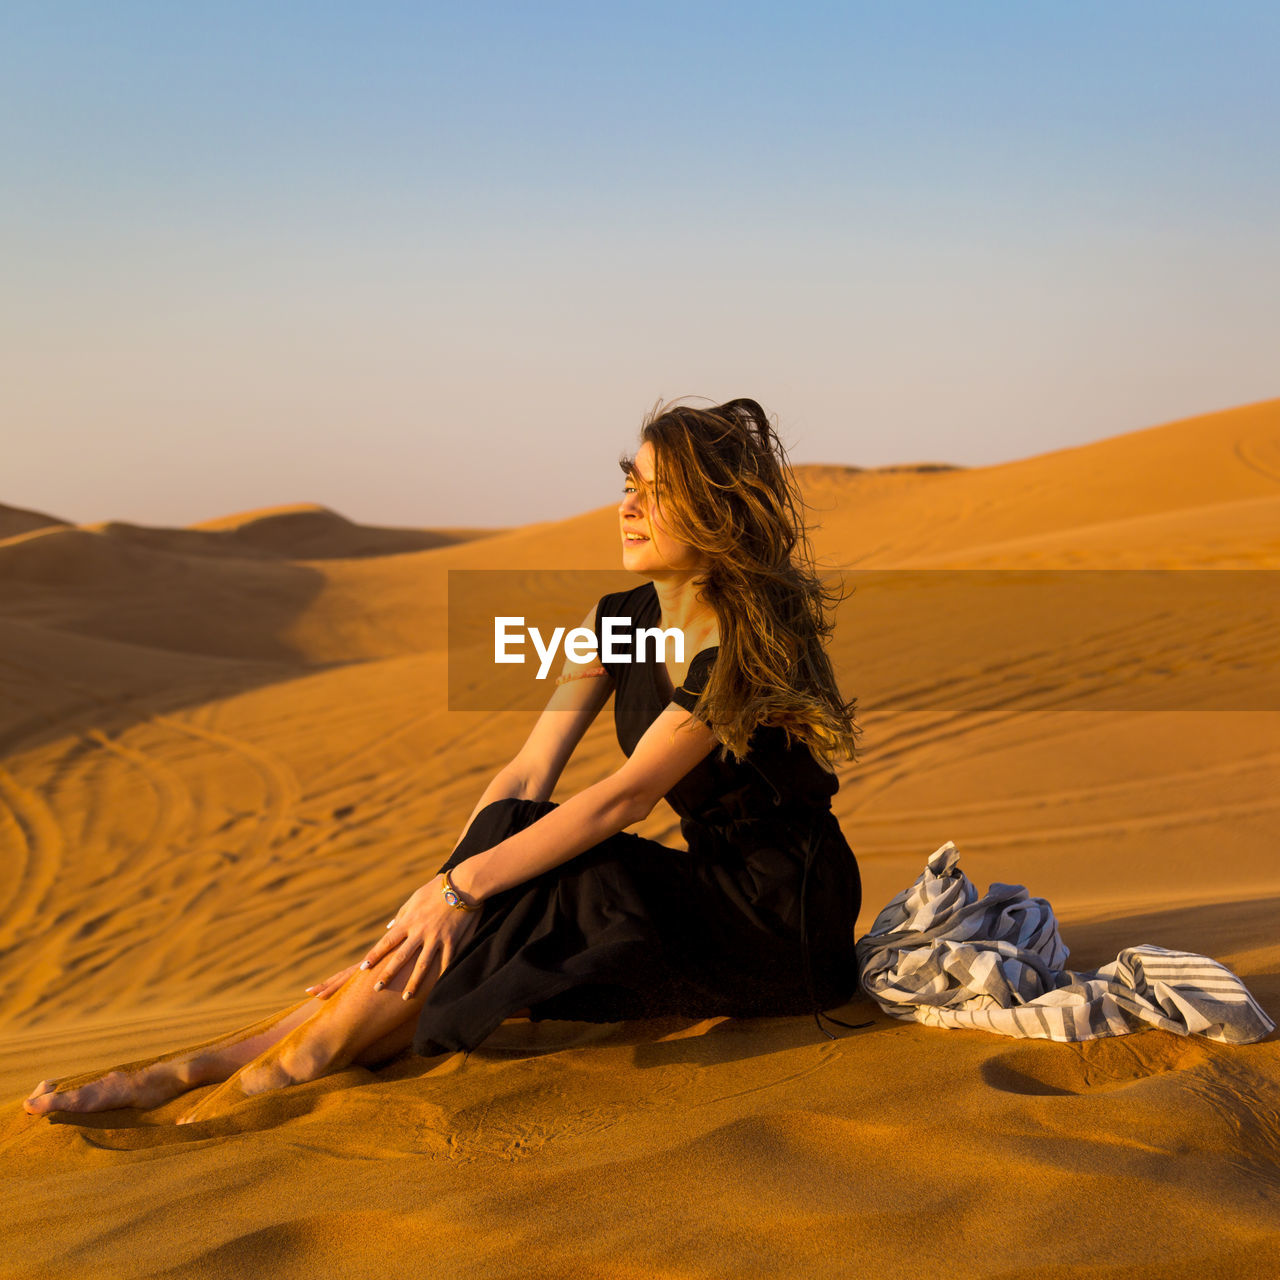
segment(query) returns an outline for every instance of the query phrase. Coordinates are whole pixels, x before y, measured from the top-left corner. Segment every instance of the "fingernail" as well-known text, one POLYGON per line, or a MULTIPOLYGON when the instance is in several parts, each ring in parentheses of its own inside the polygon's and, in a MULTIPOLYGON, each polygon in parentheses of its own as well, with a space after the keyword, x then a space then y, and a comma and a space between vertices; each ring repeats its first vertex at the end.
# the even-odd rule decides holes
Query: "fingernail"
POLYGON ((310 993, 316 989, 315 986, 310 986, 304 989, 305 993, 310 993))
POLYGON ((390 921, 385 927, 389 929, 391 927, 396 923, 394 919, 390 921))
POLYGON ((376 991, 380 991, 384 989, 386 985, 383 981, 379 980, 375 985, 374 990, 376 991))
POLYGON ((402 999, 406 1001, 412 998, 413 994, 411 989, 406 988, 402 995, 402 999))
POLYGON ((370 966, 368 961, 364 961, 359 966, 360 970, 367 970, 370 966))

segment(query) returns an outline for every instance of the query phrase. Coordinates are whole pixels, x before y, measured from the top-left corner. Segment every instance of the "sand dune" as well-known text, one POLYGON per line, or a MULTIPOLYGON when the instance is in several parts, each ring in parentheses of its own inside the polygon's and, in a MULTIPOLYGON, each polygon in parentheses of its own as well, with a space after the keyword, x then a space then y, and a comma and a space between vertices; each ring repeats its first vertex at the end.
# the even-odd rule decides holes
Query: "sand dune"
POLYGON ((208 541, 244 549, 256 549, 291 558, 308 560, 354 558, 396 554, 456 544, 487 536, 494 530, 462 528, 424 529, 390 528, 357 524, 319 504, 297 504, 227 516, 190 525, 189 532, 215 535, 208 541))
MULTIPOLYGON (((16 1104, 36 1080, 162 1051, 298 1001, 303 987, 351 961, 450 849, 479 792, 529 731, 527 713, 448 711, 443 621, 450 569, 535 569, 544 603, 576 622, 586 607, 576 570, 618 571, 613 507, 513 530, 373 530, 306 503, 166 530, 114 523, 80 526, 0 507, 0 955, 0 1137, 6 1209, 0 1276, 366 1276, 376 1268, 491 1276, 1272 1276, 1280 1273, 1280 1041, 1233 1049, 1157 1031, 1075 1046, 900 1025, 857 1001, 845 1011, 876 1024, 830 1043, 805 1018, 591 1026, 510 1023, 470 1057, 404 1058, 376 1072, 358 1069, 248 1103, 221 1120, 172 1126, 179 1105, 50 1122, 25 1116, 16 1104)), ((1184 679, 1181 709, 1158 709, 1126 674, 1132 652, 1237 664, 1246 690, 1277 665, 1265 599, 1202 634, 1176 616, 1120 627, 1115 597, 1083 596, 1083 643, 1027 675, 963 649, 975 598, 944 584, 937 632, 889 595, 898 575, 927 570, 1274 570, 1280 567, 1280 401, 1264 402, 985 468, 802 466, 821 562, 869 575, 843 610, 833 651, 844 687, 861 698, 862 761, 844 769, 836 809, 863 868, 862 930, 947 838, 975 883, 1020 882, 1055 903, 1074 968, 1094 968, 1137 941, 1202 951, 1232 966, 1274 1018, 1280 1006, 1279 710, 1223 709, 1222 685, 1184 679), (922 680, 924 646, 953 636, 957 662, 936 685, 922 680), (1102 684, 1128 693, 1119 709, 1089 709, 1080 692, 1102 684)), ((555 793, 560 800, 621 762, 608 714, 592 727, 555 793)), ((675 817, 662 806, 638 830, 677 844, 675 817)))
POLYGON ((67 522, 46 514, 0 504, 0 541, 35 530, 63 525, 67 522))
MULTIPOLYGON (((1280 486, 1280 449, 1275 436, 1276 404, 1271 401, 1137 431, 1086 445, 988 467, 928 473, 831 475, 828 468, 809 492, 837 564, 861 567, 967 563, 968 549, 1014 543, 1006 562, 1020 567, 1018 541, 1059 533, 1065 567, 1080 567, 1089 561, 1065 559, 1076 554, 1075 533, 1139 517, 1164 517, 1176 525, 1178 517, 1211 505, 1275 497, 1280 486)), ((1190 559, 1178 565, 1197 564, 1213 549, 1212 533, 1207 545, 1184 548, 1190 559)), ((1093 545, 1099 567, 1112 567, 1106 543, 1093 545)), ((1122 536, 1109 554, 1127 555, 1122 536)), ((1153 561, 1167 554, 1151 546, 1153 561)))

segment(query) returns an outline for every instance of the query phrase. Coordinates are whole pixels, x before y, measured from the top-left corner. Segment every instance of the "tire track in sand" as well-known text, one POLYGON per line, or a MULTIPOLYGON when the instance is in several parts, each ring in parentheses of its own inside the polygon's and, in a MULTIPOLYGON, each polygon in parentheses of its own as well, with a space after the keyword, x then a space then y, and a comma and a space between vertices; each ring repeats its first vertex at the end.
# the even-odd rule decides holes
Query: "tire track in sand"
POLYGON ((19 859, 17 874, 0 916, 14 932, 35 919, 46 896, 57 879, 65 853, 65 840, 55 815, 38 793, 21 784, 9 770, 0 765, 0 800, 6 815, 4 827, 9 834, 5 841, 7 858, 9 842, 13 843, 12 853, 19 859))
POLYGON ((264 822, 256 827, 240 856, 264 853, 278 841, 279 833, 303 791, 294 772, 279 756, 257 745, 195 722, 195 715, 213 715, 213 702, 197 709, 190 719, 153 711, 147 704, 147 694, 127 699, 110 697, 57 673, 30 669, 6 659, 4 664, 28 677, 56 684, 110 715, 125 714, 137 722, 166 727, 173 732, 214 744, 243 760, 260 781, 263 793, 264 822))
POLYGON ((1233 443, 1233 452, 1240 462, 1255 472, 1276 483, 1280 483, 1280 435, 1273 429, 1264 428, 1237 438, 1233 443))

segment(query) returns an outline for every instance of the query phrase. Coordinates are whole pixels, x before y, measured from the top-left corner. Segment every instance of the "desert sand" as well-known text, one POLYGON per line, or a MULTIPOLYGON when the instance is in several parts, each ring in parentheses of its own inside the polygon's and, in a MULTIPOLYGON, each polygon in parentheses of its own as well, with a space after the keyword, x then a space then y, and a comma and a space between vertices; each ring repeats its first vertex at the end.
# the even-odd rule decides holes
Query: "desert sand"
MULTIPOLYGON (((860 998, 834 1014, 874 1026, 827 1041, 809 1018, 591 1025, 509 1022, 470 1056, 404 1057, 377 1071, 358 1068, 247 1102, 223 1118, 175 1127, 189 1096, 154 1110, 32 1118, 18 1104, 36 1081, 173 1049, 299 1001, 305 987, 358 958, 406 895, 443 861, 488 779, 517 749, 533 720, 527 712, 448 711, 444 611, 450 568, 618 569, 614 506, 521 529, 395 530, 363 527, 306 503, 175 529, 72 522, 0 506, 0 1163, 4 1202, 0 1275, 44 1278, 442 1275, 500 1277, 1272 1277, 1280 1274, 1280 1044, 1231 1047, 1154 1030, 1074 1046, 901 1024, 860 998)), ((1126 637, 1101 593, 1086 644, 1063 645, 1030 682, 964 645, 947 680, 922 688, 912 635, 890 610, 858 615, 875 590, 844 603, 832 651, 844 690, 859 697, 861 760, 843 769, 835 809, 860 862, 865 892, 858 934, 948 838, 974 884, 1020 883, 1054 903, 1074 969, 1092 969, 1139 941, 1206 953, 1232 967, 1274 1019, 1280 1011, 1280 703, 1274 692, 1277 628, 1238 610, 1188 641, 1175 610, 1126 637), (1134 644, 1202 665, 1227 654, 1241 681, 1234 701, 1189 677, 1176 710, 1138 690, 1100 707, 1076 697, 1101 679, 1122 693, 1134 644)), ((799 467, 825 566, 875 574, 911 570, 1275 570, 1280 568, 1280 399, 985 467, 799 467)), ((592 727, 555 792, 560 800, 621 763, 608 711, 592 727)), ((679 844, 676 817, 661 805, 638 831, 679 844)), ((972 624, 959 574, 938 619, 972 624)), ((565 574, 563 609, 572 626, 588 607, 565 574)))

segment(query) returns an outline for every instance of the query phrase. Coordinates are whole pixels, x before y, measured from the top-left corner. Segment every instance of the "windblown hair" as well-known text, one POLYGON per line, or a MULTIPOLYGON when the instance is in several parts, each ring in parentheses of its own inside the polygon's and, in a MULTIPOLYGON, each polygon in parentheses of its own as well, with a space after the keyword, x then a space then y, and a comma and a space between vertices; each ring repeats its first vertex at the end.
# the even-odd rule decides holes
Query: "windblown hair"
POLYGON ((654 494, 649 492, 631 457, 620 458, 621 467, 653 507, 655 495, 665 525, 677 539, 706 554, 707 567, 699 576, 698 598, 713 608, 719 624, 719 654, 693 712, 713 729, 722 744, 721 755, 743 759, 756 726, 781 725, 789 742, 803 741, 822 765, 833 771, 837 754, 856 761, 856 699, 843 700, 824 643, 835 628, 827 613, 844 596, 824 586, 817 572, 803 512, 805 503, 781 441, 758 402, 739 398, 708 410, 660 402, 645 417, 639 436, 654 447, 654 494))

